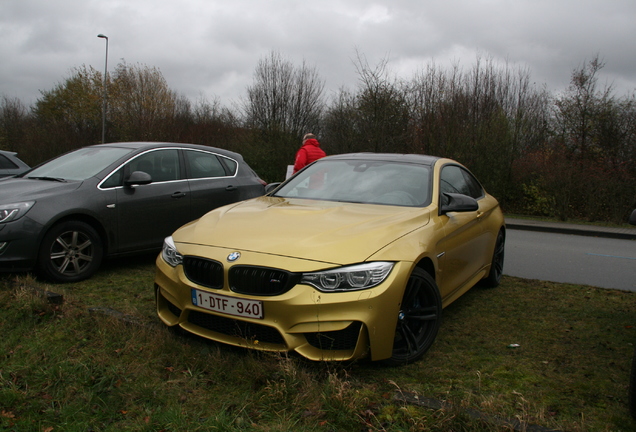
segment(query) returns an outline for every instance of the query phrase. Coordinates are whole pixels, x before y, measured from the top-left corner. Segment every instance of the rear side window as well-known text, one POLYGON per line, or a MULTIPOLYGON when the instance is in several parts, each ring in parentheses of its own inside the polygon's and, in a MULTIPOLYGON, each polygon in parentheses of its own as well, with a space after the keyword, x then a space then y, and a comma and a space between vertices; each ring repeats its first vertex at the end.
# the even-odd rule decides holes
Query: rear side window
POLYGON ((192 179, 222 177, 233 175, 236 169, 236 162, 230 159, 218 156, 214 154, 205 152, 194 151, 185 151, 186 159, 189 169, 189 178, 192 179), (224 162, 220 162, 222 158, 224 162))
POLYGON ((15 169, 19 167, 5 156, 0 154, 0 169, 15 169))
POLYGON ((225 164, 229 171, 229 175, 234 176, 232 175, 236 175, 238 164, 235 160, 225 157, 220 156, 220 160, 225 164))

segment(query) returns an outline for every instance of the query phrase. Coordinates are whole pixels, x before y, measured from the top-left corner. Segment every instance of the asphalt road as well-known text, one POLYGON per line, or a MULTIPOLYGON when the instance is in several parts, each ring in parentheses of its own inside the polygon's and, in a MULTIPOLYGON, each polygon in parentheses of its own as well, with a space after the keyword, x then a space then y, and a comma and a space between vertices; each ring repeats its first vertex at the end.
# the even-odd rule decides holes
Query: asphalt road
POLYGON ((504 271, 505 275, 556 282, 589 285, 598 287, 632 291, 636 291, 636 240, 609 238, 509 229, 507 233, 504 271))

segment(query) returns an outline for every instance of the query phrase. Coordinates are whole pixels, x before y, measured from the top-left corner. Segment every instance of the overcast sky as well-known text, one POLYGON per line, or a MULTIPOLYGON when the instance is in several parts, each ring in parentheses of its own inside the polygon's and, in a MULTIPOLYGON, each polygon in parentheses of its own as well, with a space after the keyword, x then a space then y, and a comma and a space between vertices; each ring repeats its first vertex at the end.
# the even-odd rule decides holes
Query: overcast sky
POLYGON ((303 62, 316 69, 325 83, 326 95, 334 94, 341 87, 355 88, 358 82, 354 62, 357 51, 373 66, 383 59, 388 59, 388 67, 397 76, 409 79, 432 62, 443 69, 457 64, 466 70, 474 65, 477 57, 495 59, 529 71, 532 80, 555 93, 566 88, 573 70, 598 55, 605 63, 599 85, 613 84, 617 96, 631 94, 636 88, 636 0, 212 0, 0 0, 0 96, 16 97, 29 107, 40 97, 40 90, 49 90, 70 76, 73 68, 87 65, 103 72, 106 41, 96 36, 101 33, 109 37, 108 64, 109 72, 122 61, 156 67, 162 72, 171 89, 195 101, 201 97, 211 101, 217 98, 227 107, 245 96, 258 61, 274 50, 299 67, 303 62))

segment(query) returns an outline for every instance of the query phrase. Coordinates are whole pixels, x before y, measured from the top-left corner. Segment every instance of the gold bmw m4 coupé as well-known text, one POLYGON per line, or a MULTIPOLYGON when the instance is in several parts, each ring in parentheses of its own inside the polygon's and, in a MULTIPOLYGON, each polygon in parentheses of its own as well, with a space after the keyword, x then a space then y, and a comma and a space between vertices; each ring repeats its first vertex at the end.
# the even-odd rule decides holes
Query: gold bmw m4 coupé
POLYGON ((221 207, 184 226, 165 239, 162 253, 158 256, 155 284, 158 317, 168 326, 178 326, 187 331, 218 342, 260 350, 284 352, 292 350, 311 360, 351 360, 365 357, 395 365, 416 361, 428 350, 437 336, 443 309, 477 283, 498 286, 503 272, 505 233, 504 219, 497 200, 488 194, 467 168, 450 159, 419 155, 361 153, 330 156, 314 162, 264 196, 221 207))

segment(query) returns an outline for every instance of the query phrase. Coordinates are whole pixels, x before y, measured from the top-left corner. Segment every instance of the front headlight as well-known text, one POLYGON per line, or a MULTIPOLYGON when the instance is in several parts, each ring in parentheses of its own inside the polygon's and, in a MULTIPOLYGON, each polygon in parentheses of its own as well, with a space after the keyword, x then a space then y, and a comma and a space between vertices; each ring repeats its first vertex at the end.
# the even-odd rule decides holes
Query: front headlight
POLYGON ((319 290, 325 292, 331 292, 350 291, 366 289, 376 286, 383 282, 390 273, 394 265, 392 262, 371 262, 366 263, 322 271, 302 274, 301 282, 313 286, 319 290))
POLYGON ((28 202, 24 202, 2 205, 0 205, 0 223, 4 223, 14 221, 25 215, 29 210, 35 203, 35 201, 30 201, 28 202))
POLYGON ((165 238, 162 250, 162 257, 165 262, 171 266, 174 267, 183 263, 183 257, 177 250, 172 237, 170 236, 165 238))

